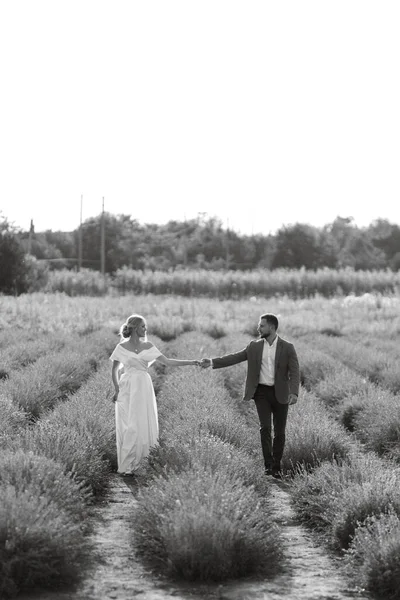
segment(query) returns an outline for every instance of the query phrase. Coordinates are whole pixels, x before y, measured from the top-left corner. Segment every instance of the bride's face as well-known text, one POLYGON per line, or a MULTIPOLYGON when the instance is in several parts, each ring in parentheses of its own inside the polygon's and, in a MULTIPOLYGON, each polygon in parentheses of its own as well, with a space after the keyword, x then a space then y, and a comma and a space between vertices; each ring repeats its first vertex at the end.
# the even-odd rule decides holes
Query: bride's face
POLYGON ((145 321, 142 321, 138 327, 137 328, 137 334, 139 338, 142 338, 146 337, 147 330, 147 326, 145 321))

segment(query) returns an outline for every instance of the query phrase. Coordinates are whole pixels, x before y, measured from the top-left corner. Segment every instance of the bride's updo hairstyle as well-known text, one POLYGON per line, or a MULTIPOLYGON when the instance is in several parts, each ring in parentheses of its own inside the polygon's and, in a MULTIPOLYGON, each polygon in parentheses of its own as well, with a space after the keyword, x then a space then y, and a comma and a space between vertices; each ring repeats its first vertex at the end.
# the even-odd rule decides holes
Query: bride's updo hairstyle
POLYGON ((135 314, 131 315, 121 327, 119 333, 122 339, 125 338, 130 338, 133 332, 137 330, 138 326, 142 324, 146 320, 141 315, 135 314))

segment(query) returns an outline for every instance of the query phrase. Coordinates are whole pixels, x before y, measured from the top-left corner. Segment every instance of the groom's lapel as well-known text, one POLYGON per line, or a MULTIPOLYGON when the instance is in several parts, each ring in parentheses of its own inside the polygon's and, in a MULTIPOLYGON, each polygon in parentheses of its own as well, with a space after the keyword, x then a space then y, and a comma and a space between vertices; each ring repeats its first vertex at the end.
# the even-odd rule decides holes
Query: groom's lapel
POLYGON ((278 363, 280 356, 282 348, 282 341, 278 336, 277 343, 275 358, 275 375, 276 375, 278 363))
POLYGON ((256 361, 257 371, 258 373, 261 369, 262 357, 263 354, 264 344, 265 343, 263 339, 261 339, 256 345, 256 361))

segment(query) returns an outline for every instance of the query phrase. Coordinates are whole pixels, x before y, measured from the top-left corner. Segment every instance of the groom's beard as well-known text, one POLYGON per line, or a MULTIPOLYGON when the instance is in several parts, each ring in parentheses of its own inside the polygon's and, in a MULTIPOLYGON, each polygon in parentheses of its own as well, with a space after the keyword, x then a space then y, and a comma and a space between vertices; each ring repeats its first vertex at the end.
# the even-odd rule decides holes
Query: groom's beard
POLYGON ((270 333, 268 334, 260 334, 260 339, 264 339, 268 340, 268 338, 272 337, 272 334, 270 333))

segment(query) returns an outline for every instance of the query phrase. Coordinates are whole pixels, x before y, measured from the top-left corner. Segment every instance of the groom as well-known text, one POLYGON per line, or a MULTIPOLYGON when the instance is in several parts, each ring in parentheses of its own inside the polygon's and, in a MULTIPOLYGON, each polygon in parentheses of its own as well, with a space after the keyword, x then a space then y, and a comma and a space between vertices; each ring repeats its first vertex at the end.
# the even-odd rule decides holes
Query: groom
POLYGON ((244 400, 255 399, 260 425, 261 442, 266 474, 281 478, 281 461, 284 449, 286 424, 288 411, 288 406, 297 402, 299 390, 299 365, 294 345, 277 335, 278 323, 277 317, 270 312, 261 316, 258 325, 259 339, 251 341, 246 348, 238 352, 215 358, 202 358, 201 367, 206 368, 210 366, 215 369, 230 366, 247 360, 248 364, 245 387, 244 400), (274 436, 272 442, 272 432, 271 419, 273 420, 274 436))

